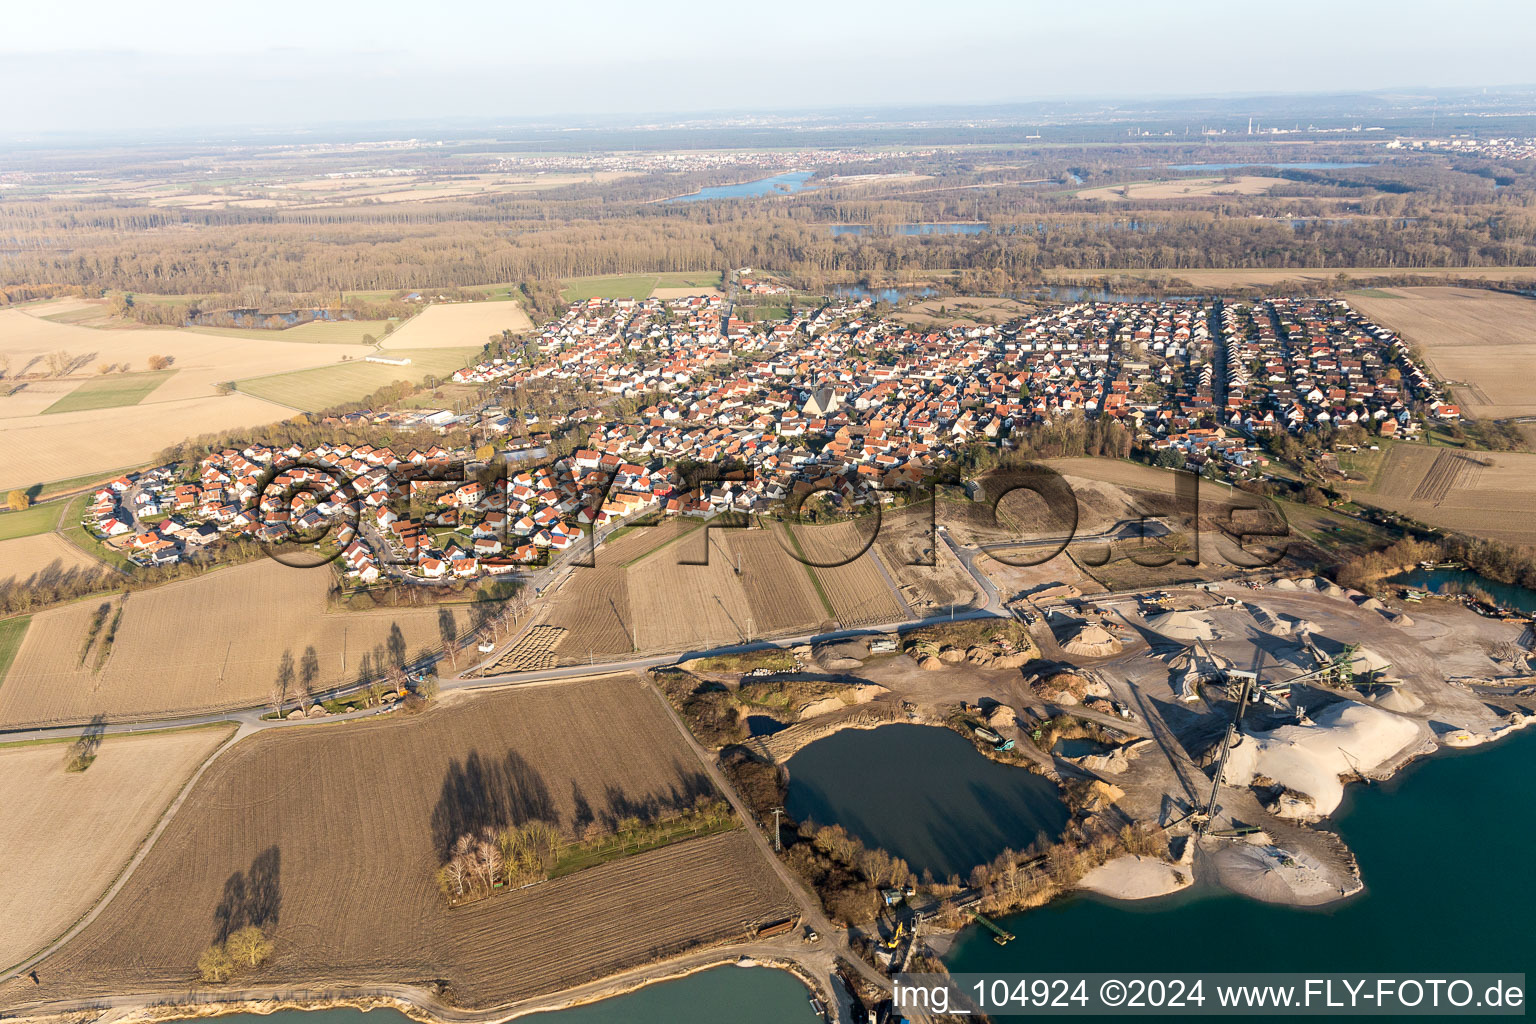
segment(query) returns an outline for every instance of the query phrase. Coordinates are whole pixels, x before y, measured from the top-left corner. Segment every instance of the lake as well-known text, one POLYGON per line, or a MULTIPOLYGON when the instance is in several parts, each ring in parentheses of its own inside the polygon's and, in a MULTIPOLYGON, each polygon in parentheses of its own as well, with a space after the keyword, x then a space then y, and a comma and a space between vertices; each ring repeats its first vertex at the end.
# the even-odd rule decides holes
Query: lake
POLYGON ((1529 813, 1531 789, 1536 782, 1536 730, 1529 729, 1490 746, 1440 753, 1416 763, 1388 783, 1349 787, 1335 825, 1358 858, 1366 886, 1362 893, 1327 907, 1300 909, 1264 904, 1202 885, 1163 899, 1128 903, 1078 895, 1002 921, 1018 940, 1000 948, 979 928, 966 929, 944 960, 955 972, 1085 970, 1116 971, 1529 971, 1536 962, 1536 933, 1528 925, 1533 902, 1523 868, 1536 844, 1536 818, 1529 813))
POLYGON ((1455 585, 1474 585, 1486 591, 1496 600, 1507 607, 1528 613, 1536 614, 1536 591, 1517 585, 1498 582, 1473 571, 1462 569, 1430 569, 1417 568, 1392 577, 1388 581, 1436 593, 1443 593, 1455 585))
POLYGON ((1247 167, 1281 169, 1318 170, 1372 167, 1378 164, 1366 162, 1303 162, 1281 163, 1250 162, 1252 163, 1208 163, 1168 165, 1170 170, 1187 171, 1222 171, 1247 167))
MULTIPOLYGON (((578 1007, 517 1018, 529 1024, 717 1024, 726 1020, 738 1024, 819 1024, 822 1018, 811 1010, 807 988, 790 973, 774 969, 722 966, 674 980, 658 983, 624 995, 578 1007)), ((415 1024, 403 1014, 390 1008, 364 1012, 350 1007, 310 1011, 283 1011, 268 1015, 238 1014, 215 1018, 223 1024, 415 1024)))
POLYGON ((689 202, 719 199, 745 198, 796 192, 804 188, 814 172, 797 171, 741 183, 706 187, 695 193, 672 198, 665 202, 689 202))
POLYGON ((823 825, 840 824, 870 847, 879 847, 905 860, 915 872, 931 871, 938 880, 955 873, 964 878, 975 865, 988 862, 1006 849, 1021 850, 1042 834, 1055 838, 1066 824, 1068 813, 1053 783, 1027 769, 1001 764, 979 754, 969 741, 945 727, 894 723, 871 730, 843 730, 805 747, 788 761, 789 785, 785 808, 794 819, 823 825))
POLYGON ((839 299, 856 301, 867 299, 894 305, 906 299, 920 299, 930 297, 938 293, 934 288, 925 286, 908 288, 892 287, 870 289, 860 285, 838 285, 831 288, 831 296, 839 299))

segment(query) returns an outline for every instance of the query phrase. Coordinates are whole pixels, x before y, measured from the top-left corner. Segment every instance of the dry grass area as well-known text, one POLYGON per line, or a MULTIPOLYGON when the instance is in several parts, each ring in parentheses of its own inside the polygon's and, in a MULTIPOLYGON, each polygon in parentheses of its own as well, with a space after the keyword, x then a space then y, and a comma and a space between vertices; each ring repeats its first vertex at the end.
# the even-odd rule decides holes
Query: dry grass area
POLYGON ((690 803, 709 783, 657 698, 637 677, 626 675, 460 698, 417 717, 396 717, 345 726, 270 730, 242 742, 214 763, 123 891, 91 926, 43 966, 41 987, 24 978, 0 987, 0 1007, 22 1000, 178 988, 193 981, 196 956, 218 935, 219 911, 237 878, 245 894, 235 909, 263 921, 276 944, 271 960, 247 977, 251 984, 375 983, 444 978, 460 1006, 483 1007, 621 970, 657 953, 725 937, 749 925, 787 916, 793 904, 741 829, 641 854, 452 911, 432 882, 443 842, 457 827, 545 817, 569 834, 619 816, 690 803))
MULTIPOLYGON (((872 546, 851 562, 824 567, 820 564, 810 567, 843 627, 893 622, 906 618, 906 612, 877 560, 872 546)), ((824 526, 789 526, 809 561, 813 563, 831 563, 843 561, 863 547, 875 525, 873 518, 843 522, 824 526)))
POLYGON ((690 287, 657 287, 652 290, 651 297, 664 300, 688 297, 698 295, 708 296, 712 295, 721 296, 725 294, 717 287, 708 286, 690 287))
POLYGON ((114 599, 90 599, 36 614, 0 694, 0 726, 11 727, 88 720, 99 713, 113 720, 254 705, 265 702, 285 656, 292 659, 295 679, 301 678, 306 648, 313 647, 317 655, 316 689, 354 680, 365 666, 381 666, 393 661, 392 646, 409 659, 440 646, 439 613, 446 610, 460 634, 470 626, 465 610, 406 608, 359 612, 327 612, 326 597, 332 574, 322 569, 300 570, 264 560, 114 599), (83 662, 80 652, 100 606, 106 602, 124 611, 106 663, 97 669, 95 647, 83 662))
POLYGON ((50 532, 16 539, 0 541, 0 588, 21 584, 40 576, 67 576, 73 573, 93 573, 105 570, 101 563, 55 533, 50 532))
POLYGON ((1438 376, 1457 383, 1452 388, 1465 413, 1472 416, 1496 418, 1536 415, 1536 300, 1527 297, 1472 288, 1442 287, 1415 287, 1352 293, 1347 298, 1351 306, 1367 317, 1398 332, 1409 343, 1420 348, 1438 376))
POLYGON ((78 370, 70 378, 28 381, 18 393, 0 399, 0 489, 147 463, 166 447, 189 436, 273 422, 291 415, 291 410, 245 395, 219 395, 216 383, 252 376, 327 365, 359 354, 356 346, 210 336, 190 330, 148 328, 108 330, 46 320, 26 310, 0 310, 0 351, 11 358, 10 378, 45 372, 45 357, 63 351, 77 358, 78 370), (43 410, 85 382, 101 378, 96 369, 104 363, 144 372, 152 355, 171 357, 174 372, 137 405, 39 416, 43 410))
POLYGON ((928 299, 903 308, 892 317, 901 322, 921 327, 981 323, 1000 323, 1033 313, 1036 307, 1032 304, 1009 298, 966 296, 949 296, 941 298, 928 299))
POLYGON ((1380 267, 1331 268, 1232 268, 1210 269, 1111 268, 1089 272, 1072 269, 1048 269, 1043 272, 1048 282, 1056 284, 1085 284, 1108 278, 1165 282, 1171 279, 1185 280, 1200 288, 1265 287, 1284 282, 1298 282, 1316 285, 1320 293, 1333 291, 1335 281, 1342 276, 1354 280, 1405 276, 1432 282, 1463 280, 1474 281, 1528 280, 1533 275, 1530 267, 1488 267, 1411 269, 1380 267))
POLYGON ((1132 183, 1079 190, 1075 194, 1076 198, 1113 202, 1258 195, 1267 193, 1270 189, 1292 183, 1282 178, 1244 175, 1232 177, 1184 178, 1132 183))
POLYGON ((80 773, 64 770, 69 744, 52 743, 0 748, 0 854, 0 943, 0 968, 21 961, 62 933, 86 911, 117 876, 192 771, 233 732, 227 725, 142 736, 115 736, 104 738, 89 769, 80 773))
POLYGON ((875 549, 881 562, 896 581, 905 601, 914 611, 925 612, 969 605, 978 600, 974 581, 945 544, 937 541, 932 505, 927 503, 901 512, 885 515, 875 549))
POLYGON ((403 326, 380 340, 383 349, 413 349, 483 347, 491 336, 499 336, 504 329, 519 332, 532 331, 533 324, 521 303, 514 301, 481 301, 483 302, 433 304, 409 320, 403 326))
POLYGON ((1373 489, 1351 491, 1358 500, 1409 515, 1429 524, 1513 544, 1536 544, 1536 523, 1529 511, 1536 503, 1536 454, 1496 452, 1463 452, 1423 445, 1399 443, 1392 446, 1373 489))

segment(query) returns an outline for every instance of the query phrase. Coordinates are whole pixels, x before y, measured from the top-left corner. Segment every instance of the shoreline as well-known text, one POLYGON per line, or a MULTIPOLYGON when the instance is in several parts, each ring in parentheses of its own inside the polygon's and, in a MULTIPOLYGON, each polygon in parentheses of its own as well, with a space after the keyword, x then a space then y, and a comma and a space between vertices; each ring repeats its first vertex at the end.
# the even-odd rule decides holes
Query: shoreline
POLYGON ((165 1001, 164 994, 138 996, 120 1004, 94 1007, 79 1005, 93 1000, 70 1001, 48 1009, 5 1016, 7 1020, 47 1022, 60 1021, 123 1024, 214 1019, 240 1014, 263 1016, 284 1012, 311 1012, 347 1008, 361 1010, 392 1009, 421 1024, 501 1024, 540 1013, 554 1013, 615 999, 657 985, 670 983, 723 967, 760 968, 781 971, 794 977, 806 990, 806 996, 827 1001, 831 994, 822 991, 808 965, 782 952, 754 955, 721 950, 701 954, 695 962, 687 957, 667 970, 649 973, 652 968, 642 967, 567 989, 484 1010, 453 1007, 440 1001, 433 992, 418 985, 395 984, 361 987, 356 991, 296 990, 291 986, 246 990, 246 994, 230 993, 231 999, 213 990, 184 993, 192 998, 176 1002, 165 1001))

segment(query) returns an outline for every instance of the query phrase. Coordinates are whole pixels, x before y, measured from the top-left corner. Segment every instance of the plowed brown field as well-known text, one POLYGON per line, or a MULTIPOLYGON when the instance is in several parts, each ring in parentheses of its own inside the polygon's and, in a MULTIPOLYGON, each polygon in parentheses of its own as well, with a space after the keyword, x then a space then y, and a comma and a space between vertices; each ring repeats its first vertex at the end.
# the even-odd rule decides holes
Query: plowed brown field
POLYGON ((19 962, 61 934, 85 912, 121 870, 190 774, 233 731, 229 725, 140 736, 105 737, 91 766, 81 774, 64 770, 69 744, 53 743, 0 749, 0 860, 0 953, 0 968, 19 962))
POLYGON ((787 916, 793 903, 742 830, 670 846, 450 911, 432 881, 444 835, 459 827, 545 815, 570 833, 588 821, 684 804, 709 788, 706 777, 654 694, 632 675, 475 696, 411 717, 344 726, 271 730, 244 741, 213 764, 124 889, 95 922, 40 968, 41 986, 23 978, 0 987, 0 1008, 20 1001, 173 988, 193 984, 195 959, 229 917, 262 922, 276 941, 272 959, 244 979, 253 984, 446 980, 460 1005, 486 1006, 622 969, 654 955, 738 932, 745 926, 787 916))
MULTIPOLYGON (((818 564, 811 569, 818 579, 840 622, 844 627, 897 621, 907 617, 907 611, 899 601, 876 559, 873 545, 851 562, 829 566, 818 564)), ((859 551, 875 527, 873 520, 857 520, 822 526, 791 526, 808 560, 814 563, 838 563, 859 551)))

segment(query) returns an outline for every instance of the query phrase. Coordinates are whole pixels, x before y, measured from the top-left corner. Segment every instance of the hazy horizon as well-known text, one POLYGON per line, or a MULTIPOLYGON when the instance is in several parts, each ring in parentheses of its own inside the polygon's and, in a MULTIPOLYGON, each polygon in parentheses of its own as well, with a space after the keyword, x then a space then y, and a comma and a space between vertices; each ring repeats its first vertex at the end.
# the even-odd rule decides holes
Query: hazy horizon
POLYGON ((689 5, 663 17, 605 0, 574 9, 470 2, 435 11, 393 0, 348 10, 273 0, 259 14, 168 0, 148 19, 101 0, 60 5, 30 5, 7 13, 6 40, 0 43, 0 87, 21 98, 0 122, 5 134, 113 134, 213 127, 292 127, 323 124, 496 120, 916 106, 987 106, 1073 99, 1305 94, 1506 87, 1530 82, 1528 54, 1536 36, 1536 4, 1516 9, 1485 0, 1463 2, 1453 18, 1423 0, 1387 5, 1304 0, 1281 9, 1247 10, 1202 0, 1171 9, 1115 0, 1094 10, 961 0, 936 13, 930 5, 911 3, 820 5, 798 0, 761 10, 689 5))

